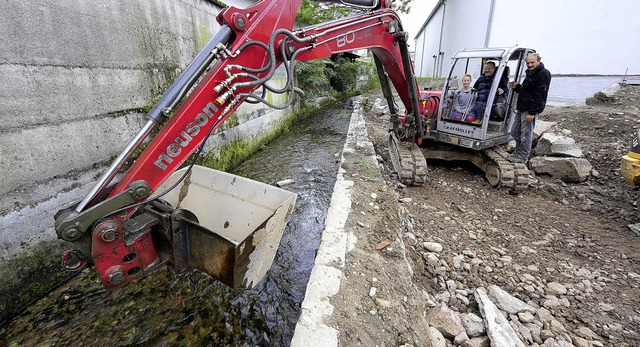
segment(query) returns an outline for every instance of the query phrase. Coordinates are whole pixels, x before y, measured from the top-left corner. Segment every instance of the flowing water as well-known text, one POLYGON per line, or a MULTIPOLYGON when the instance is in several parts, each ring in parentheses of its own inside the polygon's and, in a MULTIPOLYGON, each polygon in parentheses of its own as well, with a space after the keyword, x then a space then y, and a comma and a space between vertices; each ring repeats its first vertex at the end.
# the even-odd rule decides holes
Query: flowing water
POLYGON ((161 270, 119 290, 109 291, 103 289, 94 269, 86 269, 80 275, 29 307, 6 327, 0 329, 0 333, 10 346, 56 345, 93 346, 124 346, 128 345, 177 346, 285 346, 290 344, 320 239, 339 164, 340 156, 348 128, 351 112, 340 104, 322 110, 309 117, 272 142, 238 168, 234 174, 271 184, 286 179, 292 179, 294 183, 283 188, 298 194, 296 205, 284 234, 273 266, 265 279, 253 290, 235 291, 197 271, 178 273, 167 270, 161 270))

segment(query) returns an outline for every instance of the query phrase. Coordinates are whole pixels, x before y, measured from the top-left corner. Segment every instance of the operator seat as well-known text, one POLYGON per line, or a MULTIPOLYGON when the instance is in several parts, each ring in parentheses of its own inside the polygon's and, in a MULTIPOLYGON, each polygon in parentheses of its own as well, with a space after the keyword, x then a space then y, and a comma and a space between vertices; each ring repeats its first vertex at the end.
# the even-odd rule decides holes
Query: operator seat
MULTIPOLYGON (((490 120, 493 121, 503 121, 506 115, 508 107, 508 102, 511 93, 511 89, 507 88, 501 96, 496 93, 494 100, 493 106, 491 111, 490 120)), ((509 66, 505 66, 501 79, 506 81, 507 86, 509 81, 510 68, 509 66)))

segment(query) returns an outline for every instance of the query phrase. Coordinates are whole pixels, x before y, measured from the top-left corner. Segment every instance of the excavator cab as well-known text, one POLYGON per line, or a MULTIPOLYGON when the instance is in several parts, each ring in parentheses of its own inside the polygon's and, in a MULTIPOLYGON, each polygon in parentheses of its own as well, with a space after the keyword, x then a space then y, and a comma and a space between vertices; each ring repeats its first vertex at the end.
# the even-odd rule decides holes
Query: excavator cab
POLYGON ((509 81, 522 82, 525 75, 526 65, 524 61, 527 55, 536 50, 516 46, 509 48, 491 48, 464 50, 454 54, 452 64, 442 92, 443 96, 437 119, 433 119, 427 137, 437 141, 477 150, 481 150, 509 142, 517 94, 507 87, 509 81), (468 111, 474 113, 474 117, 464 117, 460 119, 452 116, 454 109, 454 97, 458 89, 462 88, 461 79, 466 73, 472 76, 472 86, 477 85, 476 83, 483 74, 487 64, 495 66, 490 86, 485 84, 481 90, 474 89, 472 103, 468 111))
POLYGON ((521 192, 528 187, 529 172, 525 164, 513 163, 506 160, 507 154, 499 145, 505 144, 511 140, 511 128, 514 122, 517 93, 507 87, 510 80, 520 84, 524 80, 526 68, 525 59, 528 54, 536 52, 532 49, 515 46, 508 48, 488 48, 463 50, 454 55, 450 71, 444 85, 437 114, 425 120, 424 145, 423 153, 426 160, 433 159, 470 162, 485 172, 485 176, 492 186, 506 188, 513 193, 521 192), (454 111, 457 91, 462 87, 461 81, 463 76, 471 75, 472 79, 471 86, 476 85, 476 81, 486 72, 486 65, 494 66, 491 83, 484 79, 477 90, 473 90, 470 101, 461 117, 459 112, 454 117, 454 111), (467 112, 473 112, 472 118, 467 116, 467 112))

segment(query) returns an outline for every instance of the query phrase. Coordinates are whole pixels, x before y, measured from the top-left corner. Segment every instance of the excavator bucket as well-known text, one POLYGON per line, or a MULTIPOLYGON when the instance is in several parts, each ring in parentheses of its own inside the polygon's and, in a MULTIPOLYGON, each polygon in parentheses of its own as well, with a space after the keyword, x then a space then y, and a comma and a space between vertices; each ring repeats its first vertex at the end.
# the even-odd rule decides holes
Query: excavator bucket
MULTIPOLYGON (((173 228, 173 254, 174 264, 178 270, 188 268, 197 268, 235 289, 250 289, 262 279, 273 263, 286 224, 295 204, 296 194, 276 187, 231 174, 195 165, 185 179, 162 198, 175 208, 184 210, 180 219, 180 225, 173 228)), ((163 191, 174 185, 185 173, 185 168, 174 173, 157 191, 163 191)))

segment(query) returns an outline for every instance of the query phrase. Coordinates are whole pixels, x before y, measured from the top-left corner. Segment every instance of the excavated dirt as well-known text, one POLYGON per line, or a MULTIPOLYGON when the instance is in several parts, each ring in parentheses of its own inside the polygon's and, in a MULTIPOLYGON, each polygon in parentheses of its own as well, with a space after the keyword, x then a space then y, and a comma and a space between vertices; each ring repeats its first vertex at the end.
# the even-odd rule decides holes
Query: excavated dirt
MULTIPOLYGON (((544 308, 560 325, 543 327, 543 338, 552 338, 544 346, 640 346, 640 265, 639 238, 626 225, 640 222, 640 216, 635 205, 638 192, 626 184, 620 175, 620 159, 628 150, 634 133, 640 126, 640 86, 624 86, 612 99, 600 100, 590 106, 547 107, 540 119, 556 122, 559 129, 575 140, 593 167, 592 174, 583 183, 565 183, 556 178, 543 175, 537 176, 528 190, 516 196, 490 186, 480 171, 468 164, 428 161, 428 181, 423 187, 402 187, 394 177, 387 150, 387 117, 365 114, 368 132, 380 160, 380 170, 371 167, 355 155, 346 157, 345 176, 353 180, 353 210, 347 223, 358 239, 355 249, 348 254, 341 292, 331 300, 335 308, 333 325, 340 328, 340 346, 431 346, 430 329, 425 317, 432 307, 443 304, 460 315, 471 313, 480 314, 473 293, 477 288, 495 285, 537 309, 544 308), (430 242, 442 245, 442 251, 426 249, 430 242)), ((372 93, 371 98, 381 97, 381 93, 372 93)), ((450 337, 445 344, 454 345, 450 337)), ((429 82, 433 88, 439 82, 429 82)))

